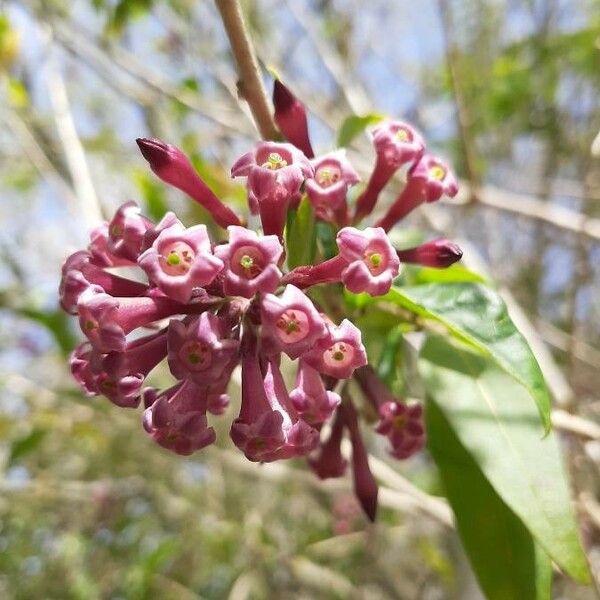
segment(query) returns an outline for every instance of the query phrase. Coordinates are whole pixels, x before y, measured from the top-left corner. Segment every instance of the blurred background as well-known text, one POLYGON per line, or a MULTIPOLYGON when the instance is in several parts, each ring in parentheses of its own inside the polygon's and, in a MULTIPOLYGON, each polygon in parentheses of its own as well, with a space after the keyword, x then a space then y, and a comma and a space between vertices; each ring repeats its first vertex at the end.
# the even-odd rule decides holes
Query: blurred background
MULTIPOLYGON (((227 439, 229 417, 218 421, 219 445, 188 459, 169 455, 142 433, 139 412, 115 409, 107 400, 83 398, 68 374, 66 357, 78 338, 73 322, 56 308, 60 265, 68 253, 87 244, 87 231, 127 199, 136 199, 153 218, 172 207, 190 224, 202 217, 183 196, 158 183, 135 148, 136 136, 157 136, 185 148, 208 183, 229 202, 243 204, 244 191, 228 179, 229 165, 258 138, 247 110, 237 99, 235 68, 214 3, 200 0, 0 0, 0 599, 161 599, 330 598, 474 600, 481 597, 441 500, 435 470, 426 454, 389 469, 384 449, 372 440, 382 487, 380 523, 369 528, 344 481, 322 485, 295 462, 259 467, 246 462, 227 439)), ((443 234, 463 246, 468 265, 493 276, 537 353, 556 401, 555 424, 566 431, 562 436, 584 540, 596 578, 600 573, 600 261, 600 2, 596 0, 370 0, 263 0, 243 4, 264 72, 273 68, 309 107, 311 133, 318 153, 331 149, 343 120, 350 115, 385 114, 410 120, 424 132, 432 149, 451 159, 464 184, 459 199, 432 206, 411 216, 409 227, 429 238, 443 234)), ((577 600, 597 597, 592 589, 579 587, 556 574, 556 599, 577 600)), ((351 157, 365 177, 374 157, 367 137, 361 134, 352 144, 351 157)))

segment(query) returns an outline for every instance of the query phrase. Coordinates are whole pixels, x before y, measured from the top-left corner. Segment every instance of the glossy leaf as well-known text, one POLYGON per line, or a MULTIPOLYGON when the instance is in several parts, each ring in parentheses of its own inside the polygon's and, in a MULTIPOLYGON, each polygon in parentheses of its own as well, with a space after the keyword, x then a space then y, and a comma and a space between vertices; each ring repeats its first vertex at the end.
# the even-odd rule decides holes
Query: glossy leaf
POLYGON ((370 114, 363 116, 358 116, 354 115, 345 119, 338 133, 337 142, 337 147, 346 147, 360 134, 369 126, 380 122, 383 118, 383 116, 378 114, 370 114))
POLYGON ((426 319, 432 319, 443 324, 451 334, 490 356, 508 373, 527 388, 536 403, 546 431, 550 429, 550 397, 540 368, 527 342, 511 320, 504 302, 495 291, 480 284, 464 282, 462 283, 432 284, 407 287, 394 287, 385 298, 409 310, 426 319))
MULTIPOLYGON (((533 406, 528 400, 526 389, 488 358, 475 353, 469 348, 451 344, 442 337, 430 337, 422 350, 419 364, 428 398, 440 409, 461 445, 476 463, 487 480, 501 499, 522 521, 550 557, 577 581, 586 582, 590 579, 584 553, 580 544, 568 487, 556 438, 553 433, 544 438, 533 406)), ((468 502, 471 493, 465 493, 460 502, 468 502)), ((434 431, 432 445, 439 444, 434 431)))
POLYGON ((445 417, 434 402, 427 405, 426 422, 429 441, 428 447, 438 467, 446 495, 455 514, 458 530, 465 549, 482 589, 489 600, 549 600, 551 592, 551 564, 547 555, 535 543, 531 535, 520 519, 507 506, 497 494, 473 459, 460 443, 445 417))

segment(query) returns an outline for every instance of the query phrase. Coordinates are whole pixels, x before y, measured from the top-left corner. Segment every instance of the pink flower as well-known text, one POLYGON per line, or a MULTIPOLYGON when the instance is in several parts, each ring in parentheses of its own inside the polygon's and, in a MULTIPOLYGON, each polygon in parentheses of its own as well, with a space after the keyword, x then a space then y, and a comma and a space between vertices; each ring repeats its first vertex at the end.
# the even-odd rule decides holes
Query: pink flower
POLYGON ((422 449, 425 443, 425 432, 423 420, 423 411, 420 404, 407 404, 396 399, 370 366, 366 366, 356 371, 355 378, 366 397, 378 412, 380 420, 376 428, 377 433, 386 436, 391 444, 390 454, 399 459, 405 459, 422 449))
POLYGON ((266 235, 276 235, 281 238, 289 205, 297 202, 301 196, 300 189, 304 180, 313 176, 313 169, 307 157, 291 144, 271 142, 259 142, 253 150, 243 155, 233 166, 231 171, 232 177, 247 176, 248 197, 251 211, 260 213, 263 230, 266 235))
POLYGON ((136 261, 140 253, 143 239, 146 231, 152 227, 152 222, 141 214, 139 206, 134 201, 128 201, 119 207, 112 219, 108 225, 108 233, 107 248, 115 256, 132 261, 136 261))
POLYGON ((295 385, 297 386, 290 392, 290 398, 295 408, 304 421, 314 426, 322 424, 329 419, 341 401, 340 397, 337 393, 326 390, 320 375, 316 370, 301 360, 299 366, 295 385))
POLYGON ((288 284, 280 298, 270 293, 264 296, 261 307, 261 317, 263 341, 263 350, 268 353, 273 354, 283 351, 292 359, 297 358, 309 350, 318 339, 326 335, 327 328, 322 318, 308 297, 294 286, 288 284))
POLYGON ((338 379, 346 379, 351 377, 354 370, 367 364, 366 352, 361 340, 361 331, 348 320, 344 319, 339 326, 328 325, 327 335, 318 340, 310 351, 303 356, 304 361, 319 372, 338 379))
POLYGON ((68 257, 62 267, 62 276, 59 288, 61 308, 71 314, 76 314, 77 302, 80 296, 91 284, 95 284, 111 295, 118 296, 139 296, 145 294, 149 287, 142 283, 123 278, 108 272, 94 263, 92 254, 87 251, 78 251, 68 257))
POLYGON ((206 312, 190 321, 187 325, 178 320, 171 320, 168 329, 168 361, 171 372, 178 379, 190 379, 200 387, 206 388, 219 382, 225 374, 229 375, 231 371, 230 364, 236 362, 239 344, 237 340, 227 338, 221 320, 216 315, 206 312))
POLYGON ((152 246, 157 237, 165 230, 175 225, 180 227, 184 227, 183 223, 181 222, 173 212, 169 211, 162 218, 159 222, 146 231, 142 244, 142 253, 152 246))
POLYGON ((88 395, 97 395, 102 394, 118 406, 134 408, 138 406, 140 399, 141 387, 146 376, 166 355, 166 334, 162 332, 128 343, 124 352, 112 352, 105 355, 101 354, 86 343, 78 346, 71 356, 70 361, 71 370, 74 377, 88 395))
POLYGON ((424 151, 425 145, 424 139, 418 131, 410 125, 401 121, 387 120, 382 122, 372 129, 371 133, 374 147, 378 157, 381 157, 382 162, 396 169, 407 163, 411 163, 420 158, 424 151))
POLYGON ((412 166, 408 173, 407 182, 404 189, 385 214, 376 225, 388 231, 415 208, 425 202, 433 202, 438 200, 444 195, 452 197, 458 193, 458 185, 456 179, 446 164, 439 158, 426 154, 412 166))
POLYGON ((223 265, 222 261, 211 253, 211 245, 205 225, 197 225, 186 229, 178 223, 161 231, 150 247, 139 257, 138 264, 147 274, 151 282, 168 296, 180 302, 188 302, 191 298, 195 288, 203 287, 211 283, 222 269, 223 265))
POLYGON ((419 264, 425 266, 442 269, 450 266, 458 261, 462 258, 463 253, 457 244, 445 239, 438 239, 421 245, 417 247, 397 251, 398 256, 402 262, 419 264))
POLYGON ((347 208, 346 197, 348 189, 360 181, 360 177, 346 158, 345 149, 341 149, 310 161, 315 170, 314 178, 306 180, 306 192, 314 208, 317 218, 328 221, 336 222, 343 225, 347 219, 347 208))
POLYGON ((239 416, 232 424, 230 435, 236 446, 242 450, 248 459, 254 462, 268 462, 307 454, 317 445, 319 437, 318 431, 299 418, 290 400, 281 374, 273 359, 264 361, 262 371, 256 353, 251 349, 242 358, 242 402, 239 416))
POLYGON ((419 159, 423 152, 425 147, 423 138, 416 130, 406 123, 398 121, 385 121, 372 130, 374 148, 377 154, 375 166, 366 188, 357 201, 356 213, 354 221, 357 222, 372 212, 380 193, 394 174, 402 165, 419 159))
POLYGON ((321 444, 318 452, 315 456, 311 456, 308 460, 309 465, 320 479, 335 478, 340 477, 344 475, 347 467, 347 462, 343 457, 341 451, 341 444, 343 436, 344 422, 342 412, 338 409, 336 413, 331 427, 331 431, 327 440, 321 444))
POLYGON ((397 459, 406 459, 421 450, 425 444, 425 431, 423 421, 423 410, 420 404, 407 404, 395 400, 382 403, 379 408, 380 421, 376 428, 377 433, 385 436, 389 439, 391 446, 390 454, 397 459))
POLYGON ((417 162, 410 169, 408 177, 409 181, 414 183, 418 182, 420 187, 421 193, 427 202, 433 202, 438 200, 443 196, 454 197, 458 192, 458 183, 455 177, 445 162, 439 158, 429 154, 426 154, 417 162))
POLYGON ((273 235, 259 237, 257 233, 242 227, 230 226, 228 230, 229 234, 229 243, 215 247, 214 254, 224 262, 224 294, 242 296, 250 299, 258 292, 267 293, 274 292, 279 284, 282 274, 277 265, 283 253, 283 248, 277 236, 273 235))
POLYGON ((112 351, 123 352, 126 347, 126 335, 135 329, 171 315, 180 312, 181 306, 166 298, 151 298, 147 297, 131 298, 118 298, 108 295, 98 286, 92 285, 82 293, 78 300, 77 309, 81 329, 88 338, 94 348, 101 352, 107 353, 112 351))
POLYGON ((109 224, 106 222, 91 230, 90 235, 90 242, 88 249, 92 257, 92 262, 97 265, 103 267, 129 266, 135 264, 135 259, 131 260, 114 255, 109 248, 109 224))
POLYGON ((153 172, 162 180, 187 194, 207 210, 212 216, 217 224, 224 228, 230 225, 240 225, 240 221, 236 214, 219 199, 199 176, 190 161, 179 148, 156 139, 138 138, 136 141, 144 158, 148 161, 153 172))
POLYGON ((384 230, 380 228, 366 228, 362 231, 352 227, 346 227, 338 232, 337 241, 340 254, 348 264, 341 274, 341 279, 344 284, 351 292, 356 293, 366 292, 373 296, 382 295, 388 292, 394 278, 399 274, 400 261, 384 230))
POLYGON ((202 391, 191 381, 186 380, 159 394, 153 389, 144 391, 144 402, 147 407, 143 416, 143 427, 159 445, 178 454, 189 455, 213 443, 216 439, 216 434, 213 428, 208 426, 206 415, 206 402, 202 395, 202 391))
POLYGON ((274 119, 277 125, 287 140, 302 151, 308 158, 312 158, 314 155, 309 137, 306 111, 304 106, 281 81, 275 78, 273 92, 273 102, 275 109, 274 119))

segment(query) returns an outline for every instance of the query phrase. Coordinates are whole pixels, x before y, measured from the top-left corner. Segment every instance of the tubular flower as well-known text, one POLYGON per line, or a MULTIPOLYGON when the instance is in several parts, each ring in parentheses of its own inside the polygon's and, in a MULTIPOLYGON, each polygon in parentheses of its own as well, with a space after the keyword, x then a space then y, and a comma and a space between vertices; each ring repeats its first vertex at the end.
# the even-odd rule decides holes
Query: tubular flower
POLYGON ((296 378, 295 387, 290 394, 290 398, 296 410, 307 423, 314 426, 320 425, 329 419, 341 401, 340 397, 337 393, 327 390, 319 373, 305 362, 301 360, 299 366, 296 378))
POLYGON ((387 120, 372 131, 377 158, 364 193, 358 198, 354 223, 371 213, 382 189, 397 170, 411 163, 405 188, 376 227, 349 227, 348 189, 360 180, 341 148, 313 159, 304 106, 278 81, 273 92, 277 124, 290 143, 262 141, 233 164, 232 177, 245 177, 250 211, 260 214, 261 228, 255 231, 242 226, 247 217, 236 215, 200 178, 189 159, 176 147, 156 139, 138 138, 137 143, 153 172, 163 181, 185 192, 209 212, 216 224, 228 230, 212 241, 205 223, 186 228, 172 211, 154 224, 133 201, 124 203, 110 220, 93 229, 87 249, 72 253, 63 264, 59 293, 62 309, 78 318, 85 341, 76 348, 69 359, 73 377, 88 396, 103 396, 119 407, 136 408, 144 401, 143 427, 159 446, 186 456, 214 442, 217 436, 207 419, 220 418, 229 406, 228 385, 235 370, 241 365, 241 409, 229 428, 232 441, 253 462, 267 462, 305 456, 318 478, 341 477, 348 465, 341 452, 342 437, 350 438, 355 493, 369 518, 374 520, 377 507, 377 485, 370 470, 357 412, 343 382, 343 399, 335 392, 340 380, 355 379, 380 416, 375 430, 389 440, 393 457, 405 458, 423 447, 425 437, 421 407, 395 399, 369 366, 361 332, 349 319, 360 311, 343 296, 343 285, 351 292, 379 296, 387 293, 403 261, 442 268, 460 259, 461 250, 446 239, 403 250, 394 249, 385 232, 417 205, 456 194, 456 181, 444 163, 424 152, 423 138, 408 124, 387 120), (148 374, 165 362, 177 382, 167 390, 143 388, 148 374), (295 382, 288 391, 282 372, 291 369, 295 382), (312 211, 294 212, 301 198, 312 211), (303 290, 321 284, 308 295, 303 290))
POLYGON ((438 200, 445 195, 453 198, 458 193, 458 185, 456 179, 446 164, 439 158, 426 154, 412 166, 408 173, 406 186, 384 216, 377 222, 377 226, 381 227, 388 232, 396 223, 402 219, 418 206, 426 202, 430 203, 438 200))
POLYGON ((318 431, 299 418, 290 400, 279 368, 272 359, 266 360, 261 367, 255 352, 250 352, 242 361, 242 402, 239 417, 232 423, 231 438, 250 461, 269 462, 274 460, 307 454, 318 444, 318 431))
POLYGON ((365 366, 355 372, 355 378, 363 392, 378 413, 380 419, 376 428, 376 432, 387 437, 391 445, 390 454, 397 459, 406 459, 422 449, 425 443, 425 433, 422 406, 416 403, 408 404, 395 398, 370 366, 365 366))
POLYGON ((373 296, 383 295, 389 291, 393 280, 399 274, 400 262, 397 252, 391 244, 384 230, 380 228, 366 228, 362 230, 352 227, 345 227, 338 232, 336 239, 339 251, 337 256, 314 266, 300 266, 284 277, 283 281, 304 288, 323 283, 341 282, 353 293, 366 292, 373 296))
POLYGON ((306 181, 306 193, 314 208, 316 216, 321 220, 333 222, 343 225, 347 222, 347 206, 346 197, 348 189, 360 181, 359 176, 347 159, 345 149, 341 149, 310 161, 315 171, 313 178, 306 181))
POLYGON ((147 274, 152 283, 168 296, 180 302, 188 302, 191 298, 195 288, 203 287, 211 283, 223 268, 223 262, 212 254, 210 241, 205 225, 197 225, 186 229, 177 223, 160 232, 150 247, 138 258, 138 264, 147 274))
POLYGON ((403 403, 396 400, 385 402, 379 407, 379 413, 380 421, 376 429, 377 433, 386 436, 389 440, 391 445, 390 454, 397 459, 406 459, 422 449, 425 444, 425 432, 423 420, 423 410, 421 405, 416 403, 410 404, 403 403))
POLYGON ((415 129, 406 123, 399 121, 385 121, 372 130, 373 145, 376 152, 376 163, 366 188, 357 201, 355 219, 357 223, 372 212, 377 202, 380 193, 398 169, 406 163, 411 163, 420 158, 424 151, 425 145, 423 138, 415 129))
POLYGON ((266 352, 273 353, 285 352, 292 359, 297 358, 309 350, 317 340, 325 336, 327 329, 324 321, 308 297, 297 288, 289 284, 280 297, 270 294, 266 295, 261 306, 261 317, 263 337, 263 347, 266 352))
POLYGON ((233 226, 228 228, 230 242, 216 247, 214 253, 224 264, 224 292, 228 295, 234 295, 251 298, 258 292, 267 293, 274 292, 279 284, 282 274, 277 265, 283 254, 283 248, 277 236, 272 235, 259 237, 257 233, 241 227, 233 226))
POLYGON ((327 335, 317 341, 313 349, 304 355, 304 361, 321 373, 339 379, 347 379, 351 377, 354 370, 367 364, 366 352, 361 340, 361 331, 345 318, 339 326, 328 325, 327 335))
POLYGON ((177 379, 189 379, 193 381, 200 387, 205 388, 218 383, 226 372, 230 373, 229 365, 237 359, 238 341, 227 337, 219 317, 210 313, 204 313, 194 319, 187 325, 178 320, 171 320, 168 329, 168 361, 171 372, 177 379))
POLYGON ((92 284, 96 284, 110 294, 117 296, 140 296, 148 292, 148 286, 142 283, 123 278, 106 271, 94 263, 92 254, 88 251, 77 251, 68 257, 62 267, 62 276, 59 288, 60 303, 63 310, 71 314, 76 314, 78 300, 82 293, 92 284))
POLYGON ((248 200, 251 211, 260 214, 264 234, 281 236, 285 223, 287 212, 290 205, 295 205, 301 197, 300 189, 305 179, 313 177, 313 168, 304 154, 294 146, 286 143, 260 142, 250 151, 237 160, 231 170, 232 177, 247 177, 248 200))
POLYGON ((188 455, 213 443, 216 439, 216 434, 213 428, 208 426, 206 414, 206 401, 201 392, 191 381, 184 381, 159 394, 153 389, 145 390, 144 395, 144 402, 147 407, 143 416, 143 425, 148 434, 161 446, 182 455, 188 455))
POLYGON ((366 292, 373 296, 383 295, 389 291, 393 280, 399 274, 400 261, 384 230, 380 228, 366 228, 361 231, 352 227, 346 227, 337 234, 337 242, 340 254, 348 263, 341 274, 341 279, 347 289, 354 293, 366 292))
POLYGON ((108 226, 108 230, 107 249, 115 256, 131 261, 135 261, 139 255, 145 233, 151 226, 151 221, 142 215, 140 208, 134 201, 129 201, 120 206, 108 226))

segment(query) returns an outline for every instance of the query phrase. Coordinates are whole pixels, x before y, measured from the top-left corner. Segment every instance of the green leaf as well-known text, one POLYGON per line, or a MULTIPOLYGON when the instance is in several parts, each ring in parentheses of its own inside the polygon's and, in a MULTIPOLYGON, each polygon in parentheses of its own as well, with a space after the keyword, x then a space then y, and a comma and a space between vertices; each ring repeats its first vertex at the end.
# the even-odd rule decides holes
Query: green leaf
POLYGON ((443 324, 451 334, 491 357, 508 373, 527 388, 536 403, 546 431, 550 430, 550 397, 540 368, 527 342, 511 320, 504 302, 496 292, 482 284, 463 282, 464 283, 431 284, 408 287, 395 287, 383 298, 397 304, 426 319, 431 319, 443 324))
POLYGON ((411 285, 421 285, 429 283, 457 283, 461 282, 486 283, 485 277, 467 268, 460 264, 456 264, 444 269, 439 269, 424 267, 419 267, 412 265, 408 265, 404 268, 401 276, 403 282, 405 281, 411 285))
POLYGON ((168 210, 168 205, 165 193, 165 188, 154 179, 149 176, 147 170, 135 170, 133 173, 133 178, 143 197, 146 207, 147 212, 149 216, 158 221, 163 217, 168 210))
POLYGON ((40 444, 46 435, 47 431, 39 428, 35 428, 26 435, 15 440, 11 445, 10 454, 8 462, 12 465, 23 457, 36 449, 40 444))
POLYGON ((372 113, 364 116, 358 116, 354 115, 346 118, 342 124, 338 133, 337 142, 337 147, 346 147, 361 133, 369 126, 380 122, 384 117, 379 114, 372 113))
MULTIPOLYGON (((478 466, 489 483, 502 500, 522 521, 550 557, 577 581, 589 582, 589 571, 579 540, 568 487, 556 438, 552 432, 543 439, 534 406, 528 400, 526 390, 489 358, 475 353, 469 347, 454 345, 440 337, 430 337, 422 349, 419 364, 428 398, 440 409, 461 444, 478 466)), ((466 493, 461 501, 470 501, 466 493)))
POLYGON ((316 238, 315 221, 312 206, 308 198, 304 197, 295 213, 290 215, 290 220, 289 225, 286 230, 286 236, 287 258, 288 268, 292 269, 300 265, 311 264, 314 257, 316 238))
POLYGON ((465 549, 481 587, 489 600, 549 600, 551 595, 551 563, 546 553, 535 545, 533 538, 522 522, 497 494, 473 459, 460 443, 447 420, 434 402, 427 405, 426 418, 429 449, 438 467, 446 495, 455 514, 458 530, 465 549))

